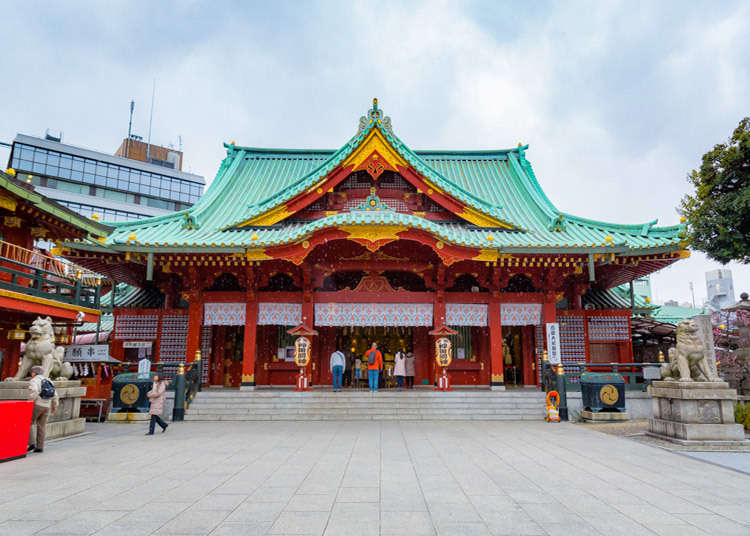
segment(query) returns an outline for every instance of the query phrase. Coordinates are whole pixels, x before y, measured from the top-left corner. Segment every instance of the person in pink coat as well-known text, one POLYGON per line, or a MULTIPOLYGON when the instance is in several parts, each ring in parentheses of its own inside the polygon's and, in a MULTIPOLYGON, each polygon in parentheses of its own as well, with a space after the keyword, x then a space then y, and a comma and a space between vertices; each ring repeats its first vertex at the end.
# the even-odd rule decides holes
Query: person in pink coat
POLYGON ((154 435, 155 424, 159 424, 162 429, 162 433, 166 431, 168 424, 160 417, 163 412, 166 396, 166 391, 167 381, 161 379, 157 374, 154 378, 153 388, 146 394, 150 401, 150 406, 149 410, 150 418, 149 431, 146 435, 154 435))

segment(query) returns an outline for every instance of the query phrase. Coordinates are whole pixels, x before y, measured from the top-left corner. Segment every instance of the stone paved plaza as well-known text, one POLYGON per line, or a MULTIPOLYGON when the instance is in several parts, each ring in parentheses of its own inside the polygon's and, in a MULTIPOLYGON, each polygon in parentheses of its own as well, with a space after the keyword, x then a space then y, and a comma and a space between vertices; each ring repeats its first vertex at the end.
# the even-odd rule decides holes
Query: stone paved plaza
POLYGON ((264 534, 369 535, 373 534, 446 535, 639 535, 750 535, 750 476, 702 461, 568 423, 559 425, 540 422, 318 423, 273 422, 235 423, 172 423, 167 433, 145 438, 143 425, 87 424, 90 435, 49 443, 45 453, 0 465, 0 534, 10 536, 68 534, 126 535, 171 534, 249 535, 264 534))

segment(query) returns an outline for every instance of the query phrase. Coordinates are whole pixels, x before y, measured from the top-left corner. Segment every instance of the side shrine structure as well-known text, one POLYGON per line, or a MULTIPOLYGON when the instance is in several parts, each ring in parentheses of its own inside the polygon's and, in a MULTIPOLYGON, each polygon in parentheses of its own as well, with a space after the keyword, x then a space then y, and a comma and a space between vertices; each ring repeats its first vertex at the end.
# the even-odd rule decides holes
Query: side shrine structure
POLYGON ((689 255, 684 248, 684 225, 657 228, 656 221, 631 226, 588 220, 559 211, 545 195, 526 156, 528 146, 492 151, 414 151, 399 139, 375 99, 354 136, 338 150, 259 149, 230 144, 213 182, 196 206, 173 214, 120 224, 103 240, 68 240, 59 244, 63 255, 96 272, 139 287, 154 286, 166 296, 160 309, 116 309, 111 354, 120 359, 136 359, 144 354, 164 363, 168 372, 202 351, 204 385, 244 386, 293 385, 296 372, 289 330, 300 323, 317 330, 308 371, 313 385, 332 384, 328 357, 336 348, 361 357, 375 340, 387 361, 401 347, 416 354, 415 385, 434 384, 436 373, 432 330, 444 325, 452 328, 454 357, 449 369, 454 386, 538 385, 547 323, 559 324, 562 365, 583 362, 632 362, 630 310, 591 310, 582 308, 581 298, 590 288, 604 290, 633 281, 689 255))

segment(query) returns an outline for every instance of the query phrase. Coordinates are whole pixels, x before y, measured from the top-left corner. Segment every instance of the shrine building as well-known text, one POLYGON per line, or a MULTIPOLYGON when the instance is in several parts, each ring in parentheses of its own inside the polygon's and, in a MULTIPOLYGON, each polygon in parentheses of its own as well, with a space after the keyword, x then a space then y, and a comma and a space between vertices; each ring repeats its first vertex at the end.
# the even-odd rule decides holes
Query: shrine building
POLYGON ((684 225, 657 228, 656 221, 634 225, 599 222, 560 212, 545 195, 527 158, 528 146, 497 150, 467 151, 414 151, 399 139, 375 99, 354 136, 337 150, 261 149, 225 143, 226 154, 210 187, 193 207, 166 215, 114 225, 106 238, 60 241, 60 252, 77 263, 118 282, 161 291, 164 305, 154 309, 116 308, 110 354, 119 359, 134 360, 145 351, 170 371, 202 350, 203 384, 237 387, 292 385, 298 369, 292 359, 290 329, 302 323, 316 330, 309 370, 313 386, 332 384, 328 357, 336 348, 361 356, 374 340, 388 361, 401 346, 416 355, 415 385, 433 385, 436 373, 432 329, 445 325, 458 332, 453 338, 453 360, 449 368, 453 385, 495 387, 538 384, 547 323, 559 324, 561 362, 633 362, 629 310, 584 309, 580 298, 590 290, 604 291, 654 272, 688 255, 684 247, 684 225))

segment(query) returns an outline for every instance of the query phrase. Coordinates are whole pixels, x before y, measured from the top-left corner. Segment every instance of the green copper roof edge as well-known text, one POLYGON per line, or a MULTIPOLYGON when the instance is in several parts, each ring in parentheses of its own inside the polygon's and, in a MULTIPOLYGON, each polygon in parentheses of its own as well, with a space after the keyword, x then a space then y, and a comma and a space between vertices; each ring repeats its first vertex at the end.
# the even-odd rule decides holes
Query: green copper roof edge
MULTIPOLYGON (((224 148, 231 148, 235 150, 243 150, 249 153, 272 154, 308 154, 331 155, 337 151, 338 149, 287 148, 254 147, 234 145, 223 142, 224 148)), ((520 148, 511 148, 507 149, 466 150, 441 150, 437 149, 421 150, 412 149, 413 152, 420 156, 440 156, 444 155, 457 156, 483 156, 506 155, 512 152, 518 152, 520 148)))
POLYGON ((630 233, 640 233, 644 226, 649 226, 648 232, 664 232, 679 231, 684 227, 680 225, 657 227, 654 224, 658 223, 658 219, 640 224, 620 224, 590 219, 585 218, 567 213, 560 212, 568 221, 573 221, 588 225, 600 226, 609 230, 620 231, 630 233))
POLYGON ((54 201, 47 198, 35 190, 29 190, 21 185, 17 179, 15 179, 3 172, 0 172, 0 187, 25 200, 42 210, 54 216, 60 220, 69 222, 92 235, 97 236, 106 236, 111 232, 110 225, 106 225, 86 218, 72 211, 64 209, 54 201))

